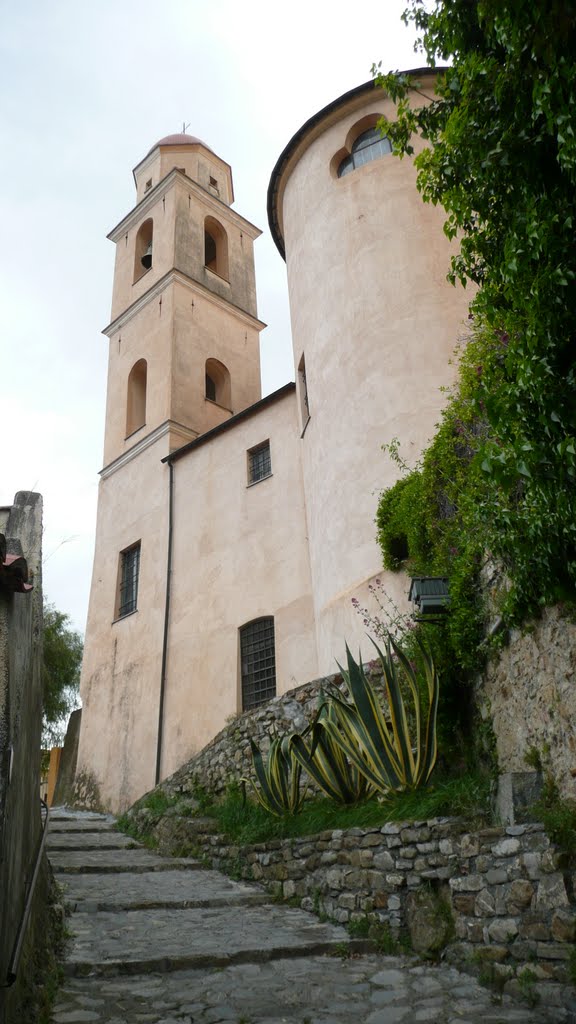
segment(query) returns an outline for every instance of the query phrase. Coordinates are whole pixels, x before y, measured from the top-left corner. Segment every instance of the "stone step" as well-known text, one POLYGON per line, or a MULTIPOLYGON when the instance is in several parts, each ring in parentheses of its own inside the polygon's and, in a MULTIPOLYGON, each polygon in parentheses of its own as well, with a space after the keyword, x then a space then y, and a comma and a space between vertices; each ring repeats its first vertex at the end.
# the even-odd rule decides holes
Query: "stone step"
POLYGON ((198 869, 193 871, 173 871, 86 875, 64 874, 55 876, 58 883, 64 887, 66 902, 75 910, 83 912, 132 910, 140 909, 181 908, 240 905, 244 903, 261 904, 270 902, 266 893, 252 885, 233 881, 215 871, 198 869))
MULTIPOLYGON (((134 910, 119 912, 75 913, 70 920, 72 936, 64 969, 67 976, 88 975, 109 976, 119 974, 174 971, 189 968, 219 968, 235 963, 259 963, 275 959, 316 955, 349 947, 350 939, 346 930, 340 926, 321 922, 305 911, 270 904, 264 907, 251 905, 186 909, 134 910)), ((366 942, 355 943, 358 949, 366 949, 366 942)))
POLYGON ((200 870, 203 866, 200 861, 190 858, 170 858, 161 856, 142 848, 122 849, 74 850, 49 850, 49 860, 55 874, 85 874, 139 872, 155 872, 175 870, 200 870))
POLYGON ((115 819, 97 820, 80 821, 71 819, 54 818, 50 814, 49 834, 62 833, 69 834, 89 832, 105 833, 116 832, 115 819))
POLYGON ((106 979, 104 985, 100 977, 69 977, 59 995, 52 1019, 55 1024, 188 1024, 225 1022, 229 1024, 352 1024, 413 1024, 419 1022, 434 1024, 542 1024, 540 1011, 512 1004, 505 995, 494 1005, 494 993, 447 965, 421 964, 410 958, 370 956, 346 958, 321 956, 271 960, 259 963, 240 963, 217 970, 202 968, 165 973, 147 973, 106 979))
POLYGON ((132 838, 121 833, 113 831, 85 831, 72 833, 68 832, 56 833, 50 830, 47 839, 47 850, 89 850, 126 849, 138 848, 142 846, 132 838))

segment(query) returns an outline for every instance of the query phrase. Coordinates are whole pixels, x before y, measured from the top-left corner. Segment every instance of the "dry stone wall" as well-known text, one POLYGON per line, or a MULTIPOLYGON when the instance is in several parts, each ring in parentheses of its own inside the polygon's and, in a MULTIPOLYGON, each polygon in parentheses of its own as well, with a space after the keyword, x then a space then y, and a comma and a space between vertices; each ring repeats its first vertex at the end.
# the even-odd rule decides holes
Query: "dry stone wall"
MULTIPOLYGON (((162 784, 162 789, 169 794, 191 792, 198 783, 210 792, 219 796, 231 782, 253 774, 250 746, 251 737, 263 751, 268 751, 271 735, 293 731, 302 732, 315 715, 322 689, 329 685, 344 689, 344 684, 341 675, 333 675, 310 682, 274 698, 266 704, 234 718, 205 748, 162 784)), ((375 665, 370 668, 371 679, 381 679, 381 673, 375 665)))
MULTIPOLYGON (((419 953, 440 955, 461 968, 471 970, 503 991, 541 1001, 542 1005, 558 1007, 558 1021, 571 1020, 564 1008, 576 1009, 574 990, 574 941, 576 937, 575 873, 538 823, 468 832, 458 819, 436 819, 426 822, 388 823, 379 828, 354 828, 242 847, 231 844, 196 818, 180 815, 174 807, 152 829, 164 850, 170 852, 194 849, 213 866, 261 883, 274 895, 346 924, 369 917, 388 927, 392 936, 408 934, 411 946, 419 953)), ((137 824, 145 826, 146 809, 130 812, 137 824)))
POLYGON ((562 605, 544 609, 541 619, 532 623, 528 629, 511 631, 509 642, 489 664, 477 688, 477 700, 482 718, 491 720, 495 736, 500 772, 526 772, 526 755, 535 750, 541 760, 544 771, 554 779, 563 798, 576 799, 576 620, 562 605))

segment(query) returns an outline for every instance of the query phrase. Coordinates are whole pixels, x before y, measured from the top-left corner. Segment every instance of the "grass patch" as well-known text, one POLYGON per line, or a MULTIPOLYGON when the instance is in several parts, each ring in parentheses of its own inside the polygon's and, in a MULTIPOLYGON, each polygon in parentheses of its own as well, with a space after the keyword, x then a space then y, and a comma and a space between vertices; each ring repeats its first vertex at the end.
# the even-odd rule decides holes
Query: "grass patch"
POLYGON ((381 826, 389 821, 424 820, 439 816, 461 816, 470 820, 487 820, 489 812, 490 778, 474 774, 467 774, 454 778, 440 778, 415 792, 400 794, 385 803, 372 799, 354 807, 342 807, 325 798, 307 799, 300 814, 275 817, 249 799, 244 806, 240 793, 232 788, 224 799, 205 808, 205 813, 215 818, 221 831, 234 842, 243 845, 267 842, 271 840, 315 834, 323 831, 361 827, 381 826))

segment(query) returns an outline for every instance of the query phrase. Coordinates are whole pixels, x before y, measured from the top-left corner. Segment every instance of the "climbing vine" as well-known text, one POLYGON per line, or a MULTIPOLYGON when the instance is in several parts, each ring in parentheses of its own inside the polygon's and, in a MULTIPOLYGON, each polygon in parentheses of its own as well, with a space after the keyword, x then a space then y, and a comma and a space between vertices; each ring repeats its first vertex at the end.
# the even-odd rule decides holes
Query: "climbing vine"
POLYGON ((576 590, 576 363, 574 353, 576 314, 576 250, 572 239, 576 220, 576 62, 576 6, 572 0, 515 4, 498 0, 438 0, 426 10, 421 0, 411 0, 404 16, 421 32, 419 46, 431 68, 450 58, 452 66, 438 74, 436 98, 421 101, 406 76, 375 74, 397 105, 395 119, 381 123, 399 156, 413 153, 411 138, 416 132, 431 144, 414 159, 423 200, 445 207, 445 234, 459 243, 448 277, 480 286, 471 304, 471 337, 462 355, 459 380, 435 437, 418 466, 382 497, 378 514, 379 536, 387 566, 394 569, 405 563, 412 571, 449 574, 451 591, 450 642, 462 666, 473 667, 482 633, 482 611, 478 603, 478 574, 484 559, 491 558, 501 566, 506 583, 499 598, 504 621, 517 624, 546 604, 574 598, 576 590))

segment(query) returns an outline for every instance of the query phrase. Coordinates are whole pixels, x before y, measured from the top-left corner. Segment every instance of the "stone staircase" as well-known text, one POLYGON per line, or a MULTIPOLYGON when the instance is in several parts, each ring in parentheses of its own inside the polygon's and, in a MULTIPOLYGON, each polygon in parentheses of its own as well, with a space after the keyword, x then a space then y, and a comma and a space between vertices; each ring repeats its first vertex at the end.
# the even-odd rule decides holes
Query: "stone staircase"
POLYGON ((360 955, 364 944, 352 941, 344 928, 320 920, 300 909, 272 903, 259 887, 232 880, 190 858, 164 858, 115 831, 113 817, 57 809, 51 816, 48 853, 57 881, 64 887, 71 933, 64 969, 65 978, 53 1014, 54 1024, 220 1024, 346 1024, 394 1024, 427 1021, 449 1024, 534 1024, 553 1019, 506 1001, 495 1007, 489 992, 452 968, 423 965, 411 958, 360 955))

